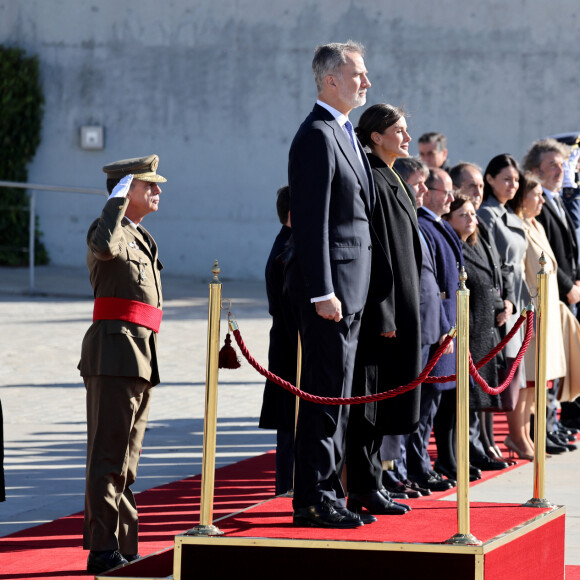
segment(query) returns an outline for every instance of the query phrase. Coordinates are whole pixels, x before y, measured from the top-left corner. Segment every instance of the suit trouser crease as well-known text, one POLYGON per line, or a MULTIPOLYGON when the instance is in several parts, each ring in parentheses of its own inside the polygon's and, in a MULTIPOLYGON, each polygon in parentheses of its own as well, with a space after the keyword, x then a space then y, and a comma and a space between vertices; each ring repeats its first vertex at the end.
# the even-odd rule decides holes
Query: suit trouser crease
POLYGON ((370 423, 364 416, 365 405, 356 405, 351 411, 347 435, 347 484, 349 493, 366 494, 377 491, 382 488, 382 465, 380 451, 383 436, 377 426, 370 423))
POLYGON ((96 551, 119 550, 124 554, 135 554, 138 550, 138 514, 131 486, 135 482, 149 410, 151 391, 149 382, 137 377, 92 376, 84 378, 87 391, 87 461, 84 528, 84 548, 96 551))
MULTIPOLYGON (((345 440, 350 406, 324 405, 301 400, 299 408, 295 449, 294 507, 305 507, 327 501, 337 505, 345 505, 345 494, 341 481, 341 474, 345 459, 345 440)), ((331 397, 347 397, 351 395, 353 371, 360 325, 360 313, 347 315, 339 323, 324 319, 317 314, 313 304, 302 304, 298 309, 302 348, 302 364, 301 387, 304 391, 317 395, 331 397)))

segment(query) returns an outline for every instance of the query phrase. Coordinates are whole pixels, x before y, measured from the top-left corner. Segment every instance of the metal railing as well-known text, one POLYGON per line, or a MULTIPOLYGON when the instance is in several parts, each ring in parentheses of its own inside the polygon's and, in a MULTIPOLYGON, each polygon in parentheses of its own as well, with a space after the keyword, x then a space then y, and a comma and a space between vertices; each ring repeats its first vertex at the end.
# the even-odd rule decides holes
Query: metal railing
POLYGON ((5 181, 0 181, 0 187, 24 189, 29 191, 29 198, 30 202, 29 211, 29 290, 30 294, 34 294, 35 276, 35 225, 36 215, 35 211, 36 199, 36 191, 44 191, 64 193, 74 193, 94 195, 108 195, 105 189, 82 188, 80 187, 60 186, 46 185, 5 181))

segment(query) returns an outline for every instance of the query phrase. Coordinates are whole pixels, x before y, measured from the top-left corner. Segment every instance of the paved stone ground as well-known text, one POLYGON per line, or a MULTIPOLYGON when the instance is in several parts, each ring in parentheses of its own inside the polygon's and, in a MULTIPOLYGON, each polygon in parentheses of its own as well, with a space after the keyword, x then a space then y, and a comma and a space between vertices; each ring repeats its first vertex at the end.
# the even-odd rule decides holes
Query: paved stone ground
MULTIPOLYGON (((35 270, 35 295, 29 295, 29 275, 26 269, 0 268, 0 396, 4 412, 7 492, 7 501, 0 504, 0 536, 83 510, 85 443, 86 434, 84 387, 77 369, 81 341, 92 317, 92 296, 85 269, 42 267, 35 270)), ((155 388, 136 492, 201 472, 206 361, 208 283, 211 277, 208 269, 208 280, 204 281, 164 275, 164 319, 160 336, 160 360, 162 384, 155 388)), ((244 361, 240 369, 220 371, 218 397, 217 465, 221 466, 272 449, 276 443, 273 432, 257 429, 257 421, 261 403, 263 379, 244 361)), ((580 456, 580 451, 548 459, 546 495, 553 503, 567 505, 566 546, 566 564, 580 564, 580 456)), ((259 282, 231 282, 223 278, 223 297, 233 299, 232 308, 249 349, 258 361, 266 363, 268 332, 270 324, 263 284, 259 282)), ((471 501, 524 502, 532 497, 532 463, 471 488, 471 501)), ((225 316, 222 320, 221 344, 225 333, 225 316)))

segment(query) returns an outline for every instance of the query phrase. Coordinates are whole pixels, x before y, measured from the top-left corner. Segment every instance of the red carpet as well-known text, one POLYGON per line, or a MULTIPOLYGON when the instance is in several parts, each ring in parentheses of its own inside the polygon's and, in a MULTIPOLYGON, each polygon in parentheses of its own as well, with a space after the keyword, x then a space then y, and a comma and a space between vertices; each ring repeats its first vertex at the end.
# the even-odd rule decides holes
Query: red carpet
MULTIPOLYGON (((88 579, 85 571, 87 554, 82 548, 82 512, 0 538, 0 580, 19 579, 49 580, 55 578, 88 579)), ((173 547, 173 537, 199 524, 200 475, 146 491, 136 495, 140 518, 139 551, 144 556, 173 547)), ((216 519, 272 497, 274 493, 274 452, 266 454, 218 469, 216 473, 214 515, 216 519)), ((161 560, 172 562, 173 554, 171 549, 161 560)), ((156 562, 161 563, 158 556, 156 562)))
MULTIPOLYGON (((292 526, 292 507, 290 498, 278 498, 262 504, 240 514, 228 518, 218 525, 225 534, 241 537, 261 536, 260 530, 264 530, 263 534, 269 538, 278 538, 391 542, 412 541, 418 543, 443 543, 457 533, 457 502, 444 502, 428 499, 404 500, 412 507, 412 511, 404 516, 379 517, 377 522, 372 525, 349 530, 344 530, 313 528, 296 528, 292 526)), ((471 503, 470 515, 471 533, 482 542, 488 541, 507 530, 515 527, 550 509, 522 508, 519 504, 471 503)))
MULTIPOLYGON (((0 580, 25 579, 41 580, 58 578, 87 579, 85 571, 87 553, 82 548, 82 512, 25 530, 0 539, 0 580)), ((172 568, 174 537, 199 524, 200 475, 146 491, 136 495, 140 516, 140 552, 143 556, 162 552, 158 556, 133 565, 131 569, 137 571, 136 566, 147 568, 150 576, 167 575, 172 568)), ((347 532, 357 538, 371 541, 379 536, 382 541, 394 541, 412 537, 415 542, 442 542, 457 532, 455 503, 440 504, 434 500, 455 491, 451 491, 416 500, 408 500, 414 511, 400 518, 389 517, 387 525, 376 524, 347 532), (436 516, 427 518, 428 512, 436 516)), ((271 498, 274 493, 274 452, 216 470, 214 520, 271 498)), ((250 535, 249 527, 267 527, 269 537, 299 537, 314 538, 321 530, 293 528, 291 524, 291 501, 284 497, 253 508, 252 513, 235 515, 217 524, 224 532, 250 535)), ((506 505, 471 504, 471 532, 482 541, 497 534, 497 522, 501 521, 503 530, 527 518, 527 508, 518 509, 517 514, 506 505)), ((504 416, 500 414, 496 423, 497 440, 502 442, 507 432, 504 416)), ((567 579, 580 579, 580 566, 567 566, 567 579)), ((472 484, 476 485, 502 472, 484 472, 484 479, 472 484)), ((323 536, 328 537, 330 531, 326 530, 323 536)))

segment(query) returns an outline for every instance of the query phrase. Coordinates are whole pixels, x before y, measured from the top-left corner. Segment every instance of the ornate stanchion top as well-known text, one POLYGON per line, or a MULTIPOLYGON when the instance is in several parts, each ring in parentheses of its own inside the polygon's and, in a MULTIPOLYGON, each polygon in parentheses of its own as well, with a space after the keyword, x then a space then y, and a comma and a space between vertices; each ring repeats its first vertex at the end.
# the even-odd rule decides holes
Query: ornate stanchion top
POLYGON ((221 271, 221 269, 219 265, 218 260, 216 259, 212 268, 212 272, 213 276, 211 283, 213 284, 217 284, 221 283, 218 277, 221 271))
POLYGON ((538 274, 542 275, 546 274, 545 269, 547 262, 543 251, 540 256, 539 261, 541 268, 538 274))
POLYGON ((463 267, 462 265, 459 274, 459 290, 462 291, 468 290, 465 283, 468 277, 466 273, 464 265, 463 267))

